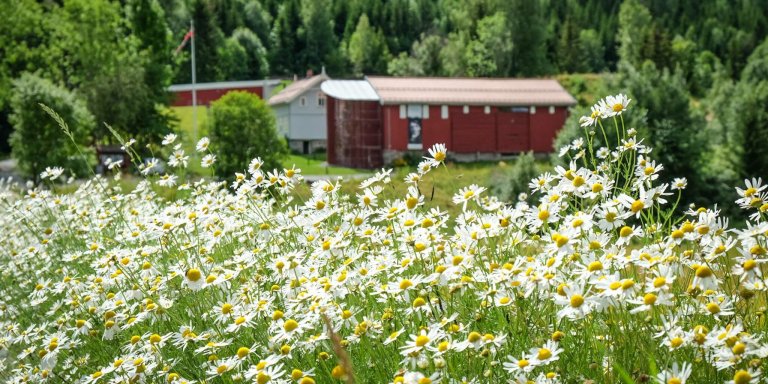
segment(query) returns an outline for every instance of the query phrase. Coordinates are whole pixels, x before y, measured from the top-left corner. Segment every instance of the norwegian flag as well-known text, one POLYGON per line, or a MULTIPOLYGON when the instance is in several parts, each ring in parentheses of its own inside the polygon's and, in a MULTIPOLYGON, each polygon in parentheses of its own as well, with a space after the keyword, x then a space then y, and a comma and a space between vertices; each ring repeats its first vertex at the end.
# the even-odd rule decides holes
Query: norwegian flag
POLYGON ((189 39, 194 37, 194 30, 190 29, 185 35, 183 40, 180 44, 175 50, 174 54, 178 54, 186 45, 189 40, 189 39))

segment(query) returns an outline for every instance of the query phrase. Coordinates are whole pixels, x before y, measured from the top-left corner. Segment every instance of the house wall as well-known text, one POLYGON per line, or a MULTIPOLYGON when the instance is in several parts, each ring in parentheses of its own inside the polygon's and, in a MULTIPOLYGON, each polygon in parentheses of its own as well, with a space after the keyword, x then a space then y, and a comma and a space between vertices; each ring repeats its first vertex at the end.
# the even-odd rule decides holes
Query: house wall
POLYGON ((285 104, 277 105, 271 107, 275 115, 277 131, 281 136, 288 137, 290 132, 291 115, 290 114, 290 105, 285 104))
POLYGON ((568 111, 566 107, 556 107, 553 115, 548 113, 548 107, 540 107, 535 114, 531 115, 530 129, 531 149, 535 152, 549 153, 554 151, 553 144, 554 139, 559 131, 563 128, 568 116, 568 111))
POLYGON ((290 129, 287 135, 291 140, 309 141, 312 140, 326 140, 327 136, 326 109, 326 105, 318 105, 318 96, 321 92, 320 87, 314 87, 305 92, 290 103, 290 119, 289 123, 290 129), (303 97, 305 101, 305 105, 301 105, 303 97))
MULTIPOLYGON (((208 106, 212 102, 217 100, 229 92, 236 91, 244 91, 256 94, 263 99, 264 91, 263 87, 259 86, 260 87, 234 88, 203 90, 197 90, 197 105, 201 106, 203 105, 208 106)), ((172 106, 192 106, 192 90, 188 91, 183 91, 175 92, 172 104, 172 106)))
MULTIPOLYGON (((546 153, 553 152, 552 143, 557 133, 563 126, 567 117, 567 107, 556 107, 551 114, 548 106, 535 106, 535 113, 529 108, 521 110, 508 107, 489 107, 487 114, 485 106, 468 106, 468 112, 464 113, 464 106, 447 106, 448 112, 447 118, 442 117, 442 105, 430 105, 428 114, 422 114, 422 152, 437 143, 445 143, 449 151, 456 153, 489 153, 510 154, 528 151, 546 153)), ((403 152, 408 150, 408 117, 402 117, 399 105, 387 105, 383 107, 384 133, 384 150, 390 152, 403 152)))

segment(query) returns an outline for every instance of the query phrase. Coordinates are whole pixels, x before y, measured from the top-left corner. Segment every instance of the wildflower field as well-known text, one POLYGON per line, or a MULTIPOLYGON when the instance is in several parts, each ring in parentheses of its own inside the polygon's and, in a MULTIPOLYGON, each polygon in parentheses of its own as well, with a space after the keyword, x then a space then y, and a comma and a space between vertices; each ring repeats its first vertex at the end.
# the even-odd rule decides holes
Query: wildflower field
POLYGON ((41 186, 24 189, 4 184, 0 201, 0 381, 39 383, 529 383, 762 383, 768 354, 765 279, 768 191, 758 178, 734 190, 734 203, 749 211, 749 220, 733 229, 714 207, 678 207, 686 182, 683 175, 666 184, 658 179, 664 168, 622 118, 631 102, 620 94, 602 99, 582 121, 586 135, 560 151, 571 163, 531 180, 529 193, 513 204, 498 201, 479 185, 457 185, 452 192, 456 215, 436 203, 421 182, 435 172, 451 172, 444 164, 450 150, 436 144, 415 172, 398 181, 385 169, 351 189, 326 180, 312 184, 310 194, 294 193, 302 179, 299 169, 262 170, 258 158, 231 184, 206 179, 182 187, 190 190, 174 201, 159 197, 154 188, 178 188, 172 175, 148 177, 127 193, 105 178, 95 177, 68 194, 55 193, 61 169, 46 170, 41 186), (607 137, 606 129, 619 137, 610 147, 595 148, 592 137, 607 137), (408 191, 392 200, 382 197, 402 183, 408 191))

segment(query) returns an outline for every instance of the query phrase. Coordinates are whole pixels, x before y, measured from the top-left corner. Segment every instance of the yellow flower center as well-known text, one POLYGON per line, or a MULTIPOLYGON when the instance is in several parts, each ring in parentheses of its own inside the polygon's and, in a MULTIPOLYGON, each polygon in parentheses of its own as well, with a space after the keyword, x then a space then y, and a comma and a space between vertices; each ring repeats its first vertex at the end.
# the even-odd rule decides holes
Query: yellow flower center
POLYGON ((752 378, 751 374, 747 371, 743 370, 740 370, 735 373, 733 380, 735 384, 748 384, 752 379, 752 378))
POLYGON ((574 294, 570 299, 570 305, 575 308, 577 308, 583 305, 585 300, 583 296, 579 294, 574 294))
POLYGON ((294 320, 292 319, 290 319, 286 321, 283 327, 285 331, 290 332, 294 330, 298 327, 299 324, 294 320))
POLYGON ((202 276, 201 271, 195 268, 194 268, 187 270, 186 275, 187 279, 193 282, 197 282, 202 276))

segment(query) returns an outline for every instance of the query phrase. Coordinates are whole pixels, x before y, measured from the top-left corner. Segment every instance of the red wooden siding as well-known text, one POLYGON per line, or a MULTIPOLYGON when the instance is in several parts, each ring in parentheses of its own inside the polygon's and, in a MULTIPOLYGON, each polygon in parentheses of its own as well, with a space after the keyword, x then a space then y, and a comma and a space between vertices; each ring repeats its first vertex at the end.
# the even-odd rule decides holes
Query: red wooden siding
MULTIPOLYGON (((509 107, 490 107, 490 113, 486 114, 483 106, 469 106, 469 113, 463 113, 463 106, 450 106, 448 119, 441 118, 441 106, 434 106, 429 107, 429 118, 422 120, 424 151, 436 143, 445 143, 449 151, 460 153, 495 153, 510 154, 530 151, 546 153, 553 151, 552 143, 557 133, 562 127, 567 117, 567 108, 556 106, 554 114, 549 114, 549 106, 537 106, 535 114, 525 111, 514 111, 509 107)), ((407 119, 400 118, 399 105, 387 105, 383 107, 384 131, 384 149, 402 151, 407 150, 407 119)))
POLYGON ((497 119, 497 150, 501 153, 513 153, 524 152, 530 149, 530 135, 529 128, 530 116, 528 112, 514 112, 501 110, 496 113, 497 119))
MULTIPOLYGON (((263 99, 263 87, 245 87, 243 88, 231 88, 217 89, 197 90, 197 104, 208 106, 212 102, 217 100, 229 92, 234 91, 244 91, 256 94, 263 99)), ((192 106, 192 90, 184 91, 179 91, 174 93, 174 98, 171 106, 192 106)))
POLYGON ((536 152, 544 152, 548 153, 553 151, 553 141, 559 131, 564 125, 567 118, 568 112, 565 107, 557 107, 554 114, 549 114, 548 107, 539 107, 536 114, 530 115, 530 149, 536 152))
MULTIPOLYGON (((553 151, 552 143, 557 133, 563 126, 568 114, 566 107, 556 107, 553 114, 549 114, 549 106, 537 106, 535 113, 531 114, 529 108, 490 107, 487 114, 484 106, 469 106, 469 112, 464 114, 464 106, 448 106, 448 118, 442 118, 442 105, 431 105, 428 118, 422 118, 422 147, 424 152, 436 143, 445 143, 450 152, 461 154, 486 153, 513 154, 531 151, 539 153, 548 153, 553 151)), ((381 105, 375 101, 342 101, 329 97, 328 110, 328 158, 330 163, 354 167, 371 168, 382 166, 384 151, 399 152, 408 151, 408 119, 400 117, 400 105, 381 105)))

